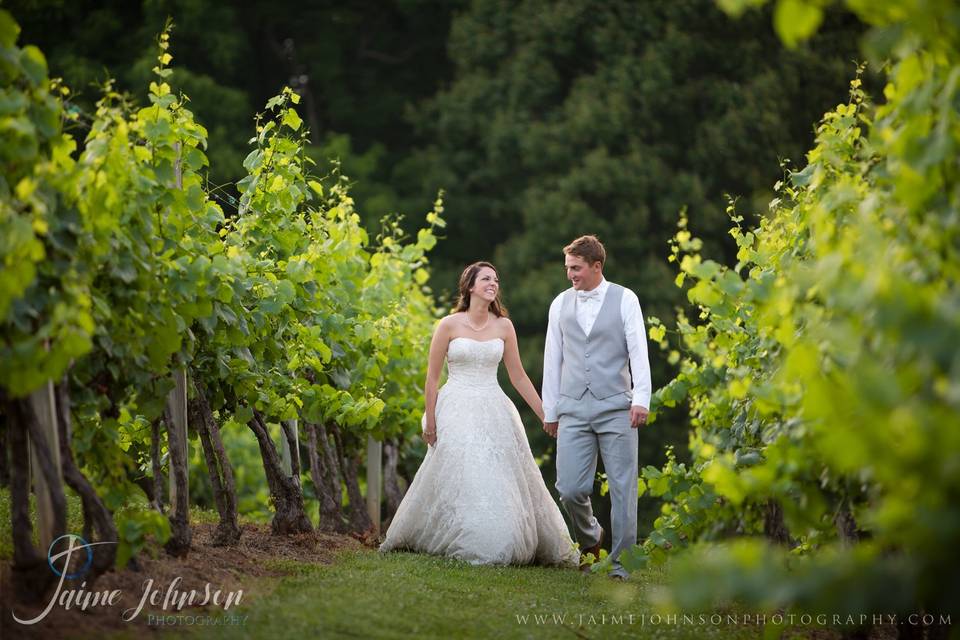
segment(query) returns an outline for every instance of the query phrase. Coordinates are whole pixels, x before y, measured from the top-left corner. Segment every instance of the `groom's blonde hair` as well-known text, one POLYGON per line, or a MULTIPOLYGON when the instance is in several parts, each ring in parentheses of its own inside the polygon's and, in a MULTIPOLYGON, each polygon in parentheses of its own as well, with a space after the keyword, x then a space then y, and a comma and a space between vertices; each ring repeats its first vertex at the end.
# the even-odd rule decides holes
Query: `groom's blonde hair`
POLYGON ((582 259, 591 265, 598 261, 600 262, 602 267, 605 262, 606 253, 603 245, 595 235, 583 235, 573 241, 563 249, 564 255, 570 255, 578 257, 582 259))

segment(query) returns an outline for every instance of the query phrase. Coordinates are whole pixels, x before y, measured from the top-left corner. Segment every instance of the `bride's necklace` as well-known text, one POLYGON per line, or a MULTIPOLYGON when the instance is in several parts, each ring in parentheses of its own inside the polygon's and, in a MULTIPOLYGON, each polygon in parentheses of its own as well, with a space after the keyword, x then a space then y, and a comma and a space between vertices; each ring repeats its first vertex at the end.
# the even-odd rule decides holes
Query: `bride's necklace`
POLYGON ((482 326, 478 328, 473 325, 470 320, 468 315, 465 315, 464 319, 468 327, 477 332, 482 332, 486 328, 489 323, 490 319, 490 315, 488 311, 487 317, 482 326))

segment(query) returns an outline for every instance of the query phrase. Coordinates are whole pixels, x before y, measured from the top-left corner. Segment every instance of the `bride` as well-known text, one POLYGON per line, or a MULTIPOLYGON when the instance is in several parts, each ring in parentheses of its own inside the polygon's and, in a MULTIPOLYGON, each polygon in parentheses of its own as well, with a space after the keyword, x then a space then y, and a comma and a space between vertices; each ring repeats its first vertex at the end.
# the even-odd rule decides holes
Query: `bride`
POLYGON ((557 505, 549 494, 533 457, 517 409, 497 384, 497 368, 502 358, 512 385, 542 420, 542 402, 522 366, 515 331, 500 300, 498 274, 491 263, 477 262, 464 269, 459 282, 460 297, 456 312, 439 321, 430 346, 425 395, 424 438, 429 446, 426 456, 397 511, 380 550, 404 549, 457 558, 475 564, 543 564, 577 567, 579 556, 557 505), (437 392, 444 356, 448 364, 448 381, 437 392))

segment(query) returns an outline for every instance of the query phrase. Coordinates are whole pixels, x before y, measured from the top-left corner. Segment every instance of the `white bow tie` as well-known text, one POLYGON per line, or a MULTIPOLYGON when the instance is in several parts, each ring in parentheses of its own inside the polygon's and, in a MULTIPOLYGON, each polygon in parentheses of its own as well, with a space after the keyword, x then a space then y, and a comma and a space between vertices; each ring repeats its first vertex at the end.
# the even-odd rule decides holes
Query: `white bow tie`
POLYGON ((591 300, 600 300, 600 292, 598 287, 593 290, 589 291, 577 291, 577 297, 578 301, 585 302, 591 300))

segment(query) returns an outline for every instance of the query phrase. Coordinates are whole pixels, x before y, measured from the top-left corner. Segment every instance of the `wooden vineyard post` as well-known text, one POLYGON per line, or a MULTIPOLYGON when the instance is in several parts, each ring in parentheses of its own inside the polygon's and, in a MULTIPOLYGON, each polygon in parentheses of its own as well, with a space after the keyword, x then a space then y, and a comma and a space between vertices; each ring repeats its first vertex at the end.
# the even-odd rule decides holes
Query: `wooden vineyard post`
POLYGON ((188 459, 187 420, 187 371, 181 368, 173 373, 174 387, 169 394, 167 400, 167 431, 168 435, 170 506, 169 517, 171 524, 171 535, 166 547, 172 555, 183 556, 188 552, 192 536, 189 524, 189 496, 187 463, 188 459))
MULTIPOLYGON (((39 424, 45 447, 50 453, 59 482, 62 486, 62 472, 53 381, 49 381, 31 394, 29 399, 39 424)), ((39 536, 40 547, 45 553, 55 538, 54 507, 51 496, 51 488, 41 470, 41 466, 33 439, 29 437, 30 465, 33 489, 37 500, 39 536)))
POLYGON ((375 536, 379 537, 381 522, 381 495, 382 473, 382 442, 375 440, 371 434, 368 438, 367 455, 367 493, 366 500, 368 513, 373 524, 375 536))
MULTIPOLYGON (((186 470, 188 457, 187 420, 187 403, 186 370, 181 369, 173 373, 174 388, 170 392, 167 399, 167 405, 172 422, 169 427, 168 438, 177 440, 168 444, 170 455, 169 489, 171 512, 175 509, 178 497, 178 491, 175 468, 181 465, 186 470), (178 459, 175 466, 173 457, 176 449, 178 459)), ((190 500, 187 492, 186 501, 190 500)))

